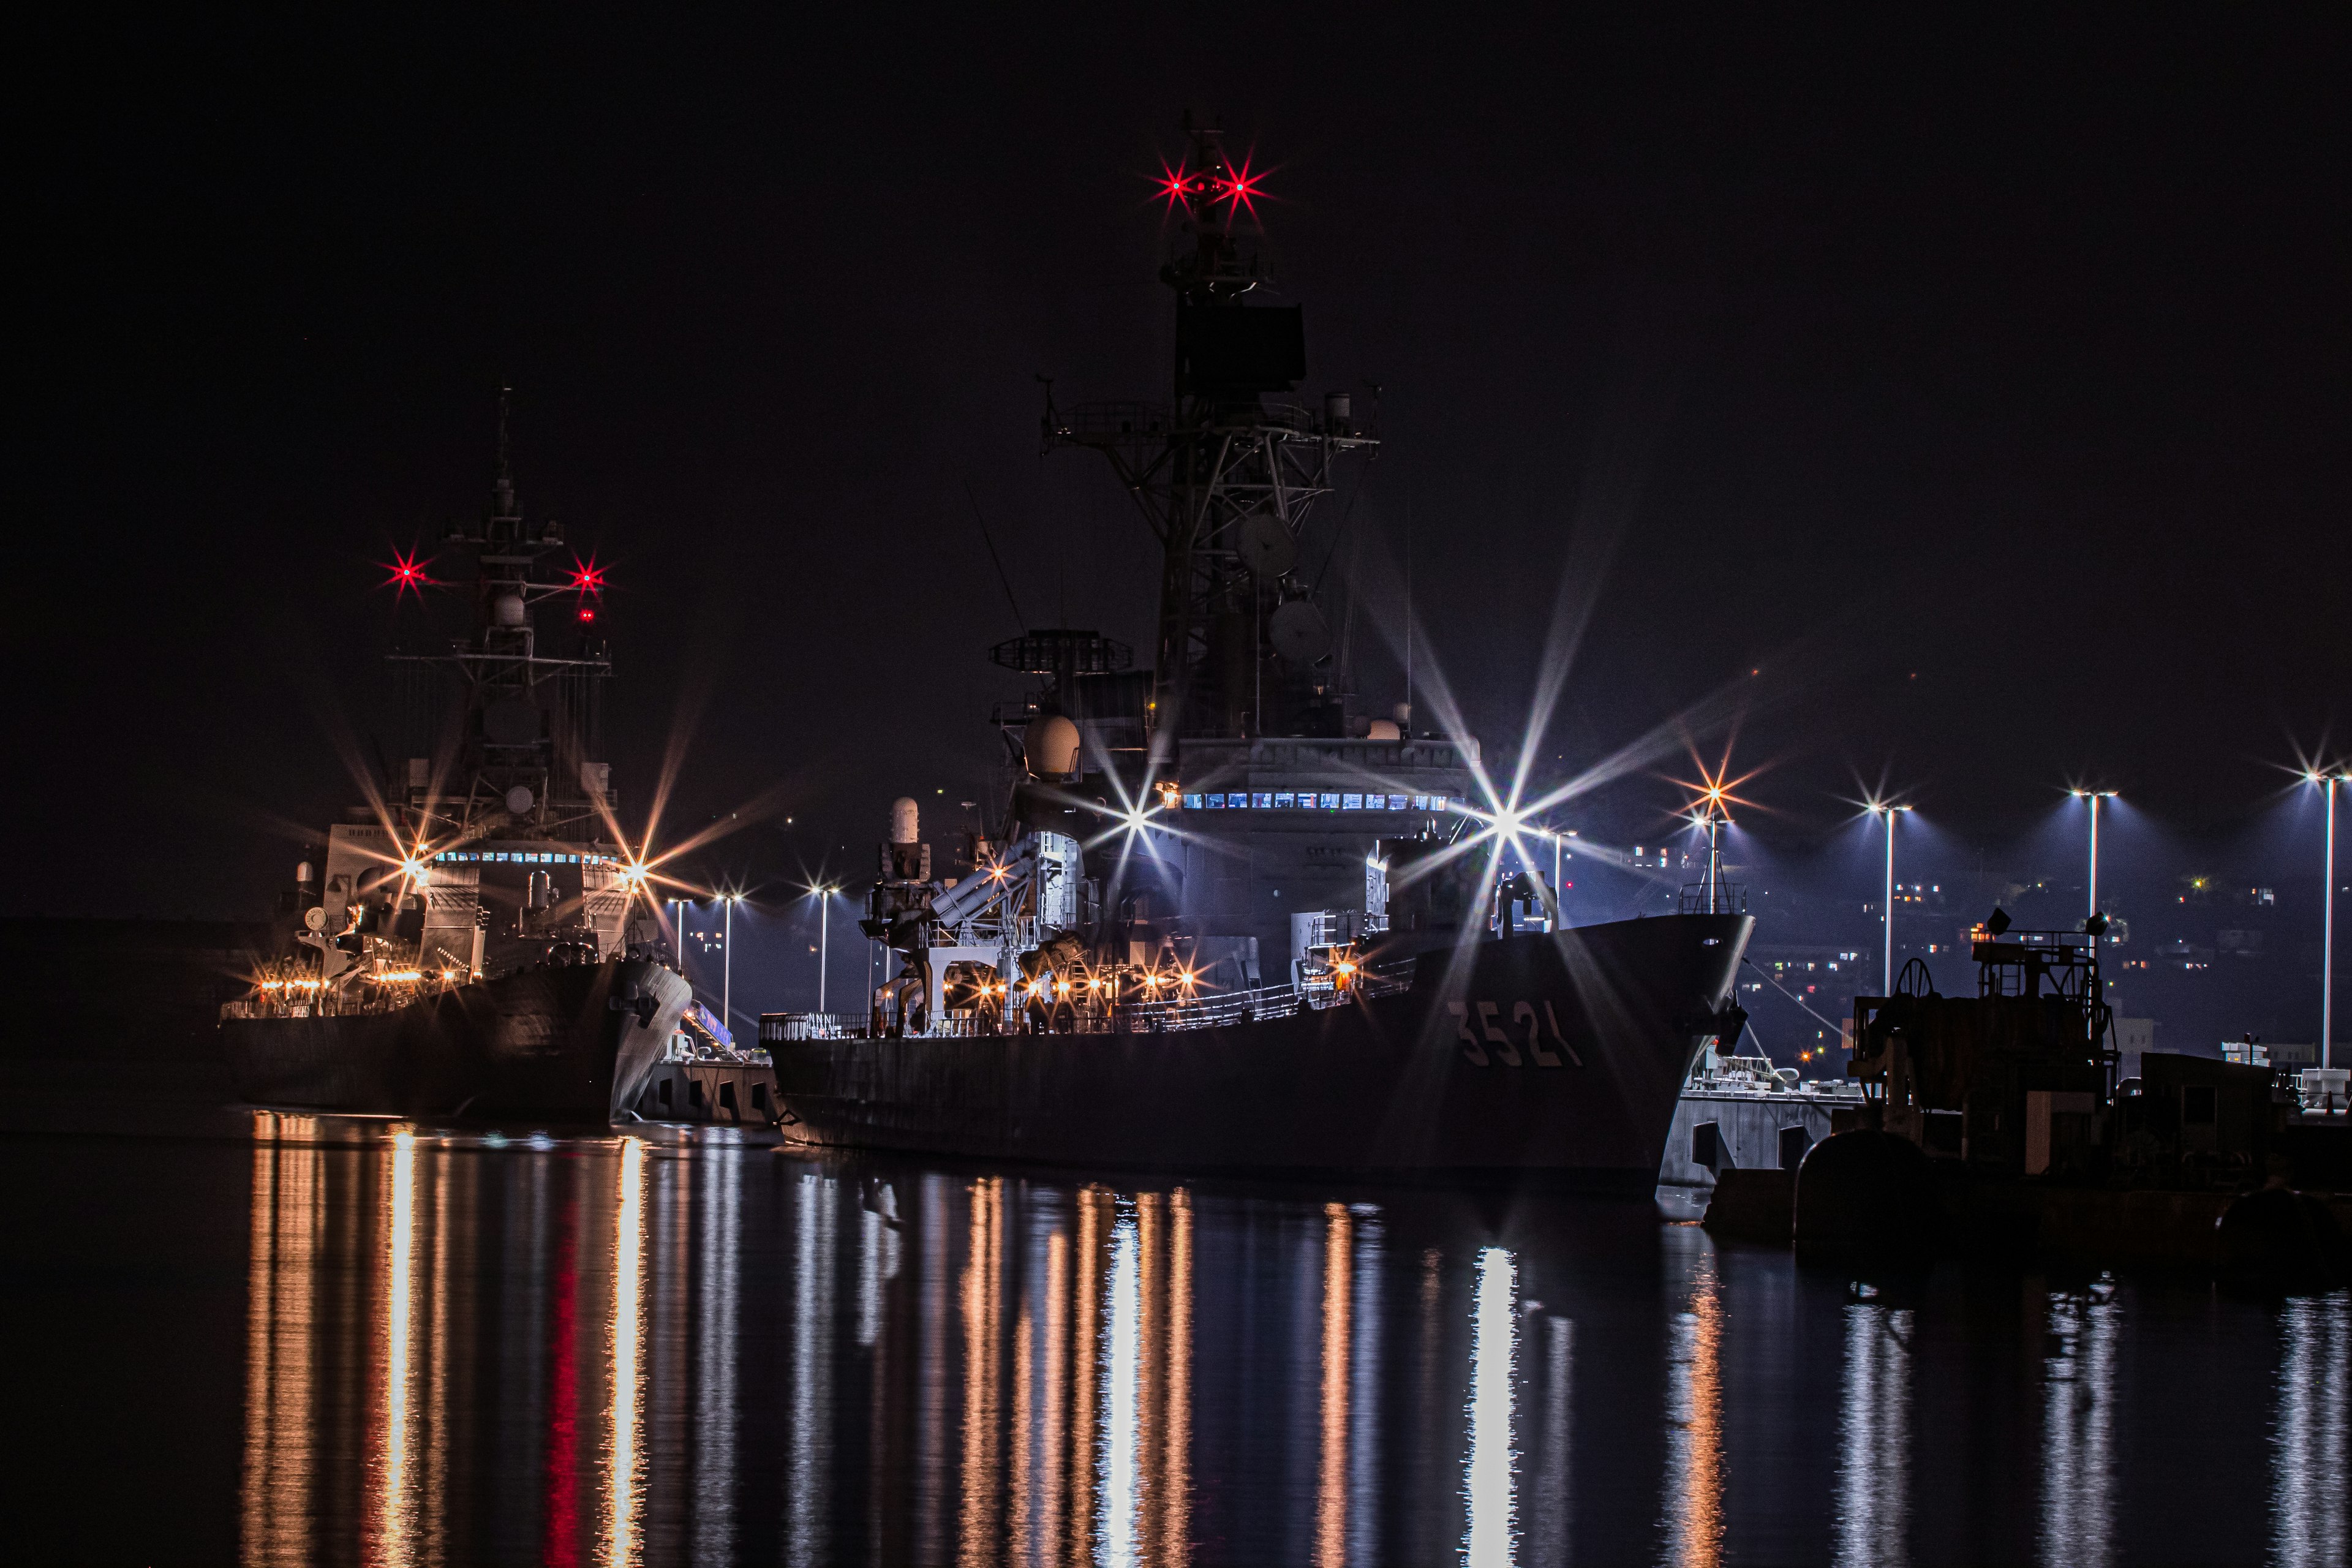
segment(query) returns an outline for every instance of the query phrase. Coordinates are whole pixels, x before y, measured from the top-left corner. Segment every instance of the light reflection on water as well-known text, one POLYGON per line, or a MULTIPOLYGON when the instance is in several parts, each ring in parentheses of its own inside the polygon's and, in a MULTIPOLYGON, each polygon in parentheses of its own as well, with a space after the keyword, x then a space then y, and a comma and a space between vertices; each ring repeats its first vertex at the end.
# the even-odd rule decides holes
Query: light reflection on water
POLYGON ((2325 1299, 2302 1299, 2287 1303, 2281 1317, 2284 1351, 2279 1369, 2273 1441, 2276 1457, 2271 1536, 2275 1562, 2289 1568, 2337 1568, 2352 1559, 2352 1446, 2347 1443, 2352 1428, 2352 1291, 2338 1291, 2325 1299))
MULTIPOLYGON (((901 1163, 807 1160, 728 1140, 488 1142, 408 1130, 315 1142, 291 1124, 236 1152, 230 1185, 188 1204, 231 1204, 238 1310, 231 1327, 88 1345, 62 1306, 42 1340, 88 1370, 93 1412, 147 1410, 157 1475, 222 1462, 220 1520, 121 1512, 113 1556, 184 1555, 262 1562, 1224 1563, 2111 1560, 2243 1557, 2250 1540, 2284 1563, 2342 1562, 2352 1296, 2258 1302, 2175 1281, 2062 1281, 1944 1268, 1897 1303, 1859 1299, 1848 1281, 1603 1204, 1159 1184, 1112 1187, 1028 1173, 947 1173, 901 1163), (213 1359, 238 1369, 226 1407, 173 1403, 172 1369, 213 1359)), ((171 1187, 184 1149, 52 1143, 38 1158, 7 1148, 15 1190, 69 1192, 118 1165, 142 1192, 171 1187)), ((54 1272, 155 1242, 129 1207, 91 1219, 54 1272)))
POLYGON ((2041 1561, 2056 1568, 2073 1563, 2090 1568, 2113 1561, 2110 1508, 2115 1365, 2121 1312, 2105 1280, 2089 1289, 2053 1293, 2048 1298, 2048 1351, 2044 1362, 2044 1427, 2041 1561))
POLYGON ((1908 1560, 1908 1500, 1910 1493, 1913 1378, 1910 1342, 1914 1330, 1912 1310, 1857 1301, 1843 1308, 1843 1363, 1840 1407, 1833 1561, 1841 1568, 1898 1568, 1908 1560))
POLYGON ((1513 1367, 1517 1326, 1516 1267, 1510 1251, 1491 1246, 1478 1254, 1469 1406, 1469 1451, 1463 1479, 1468 1516, 1462 1559, 1473 1568, 1513 1563, 1516 1550, 1515 1474, 1517 1456, 1513 1446, 1513 1367))

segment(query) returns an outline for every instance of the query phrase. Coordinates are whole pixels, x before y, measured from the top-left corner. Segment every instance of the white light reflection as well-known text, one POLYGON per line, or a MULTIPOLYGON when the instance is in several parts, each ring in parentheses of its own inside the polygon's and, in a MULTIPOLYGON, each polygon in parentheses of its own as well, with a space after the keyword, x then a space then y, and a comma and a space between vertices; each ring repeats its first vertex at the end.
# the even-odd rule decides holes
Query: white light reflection
POLYGON ((1545 1360, 1540 1468, 1529 1531, 1532 1563, 1544 1565, 1564 1565, 1570 1562, 1571 1482, 1570 1469, 1573 1323, 1559 1314, 1546 1314, 1543 1319, 1545 1360))
POLYGON ((2042 1512, 2040 1556, 2044 1563, 2075 1565, 2104 1563, 2113 1557, 2110 1487, 2113 1458, 2111 1436, 2118 1311, 2110 1284, 2085 1293, 2053 1293, 2049 1298, 2048 1332, 2056 1339, 2055 1352, 2045 1358, 2042 1512))
POLYGON ((1843 1568, 1894 1568, 1906 1560, 1912 1386, 1910 1341, 1913 1313, 1852 1303, 1845 1308, 1844 1362, 1832 1561, 1843 1568))
POLYGON ((898 1276, 901 1259, 900 1233, 891 1223, 896 1208, 893 1190, 886 1184, 877 1184, 866 1194, 860 1210, 857 1342, 862 1348, 873 1348, 881 1330, 886 1286, 898 1276))
POLYGON ((1122 1208, 1113 1225, 1110 1268, 1105 1289, 1106 1339, 1101 1388, 1103 1434, 1096 1468, 1103 1487, 1096 1522, 1102 1563, 1119 1566, 1138 1563, 1136 1523, 1139 1503, 1138 1451, 1138 1376, 1139 1354, 1140 1276, 1136 1218, 1131 1209, 1122 1208))
POLYGON ((1469 1455, 1465 1473, 1467 1521, 1462 1560, 1472 1568, 1513 1563, 1516 1544, 1515 1478, 1517 1457, 1513 1445, 1514 1360, 1517 1323, 1515 1260, 1511 1251, 1489 1247, 1479 1255, 1475 1304, 1469 1455))
POLYGON ((2339 1290, 2328 1296, 2290 1298, 2281 1313, 2286 1350, 2279 1372, 2278 1409, 2273 1437, 2275 1454, 2272 1554, 2282 1568, 2345 1564, 2352 1534, 2352 1520, 2347 1520, 2347 1428, 2352 1423, 2352 1292, 2339 1290))
POLYGON ((622 1139, 614 1235, 614 1312, 610 1343, 611 1426, 604 1556, 607 1563, 617 1565, 641 1561, 641 1491, 639 1441, 643 1341, 646 1143, 633 1137, 622 1139))
POLYGON ((794 1221, 796 1248, 793 1334, 793 1423, 789 1445, 787 1563, 801 1568, 824 1561, 823 1525, 829 1498, 831 1435, 826 1426, 833 1362, 835 1183, 814 1173, 803 1173, 797 1184, 794 1221))
POLYGON ((736 1462, 740 1168, 741 1146, 730 1143, 705 1147, 698 1267, 698 1307, 696 1338, 697 1405, 693 1556, 698 1563, 730 1563, 735 1557, 733 1483, 736 1462))

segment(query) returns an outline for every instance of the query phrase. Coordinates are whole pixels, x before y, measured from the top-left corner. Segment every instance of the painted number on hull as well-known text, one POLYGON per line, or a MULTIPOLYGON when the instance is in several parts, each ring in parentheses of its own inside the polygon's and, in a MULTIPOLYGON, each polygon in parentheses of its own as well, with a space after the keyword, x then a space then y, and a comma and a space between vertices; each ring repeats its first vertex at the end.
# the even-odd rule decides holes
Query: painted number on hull
POLYGON ((1500 1002, 1480 1001, 1474 1004, 1451 1003, 1447 1005, 1455 1021, 1463 1056, 1472 1064, 1485 1068, 1498 1059, 1505 1066, 1519 1068, 1531 1064, 1539 1068, 1559 1068, 1565 1064, 1582 1068, 1582 1059, 1559 1029, 1553 1003, 1549 1000, 1542 1002, 1540 1027, 1536 1005, 1523 999, 1512 1005, 1507 1024, 1500 1002), (1545 1029, 1559 1050, 1555 1051, 1544 1043, 1545 1029))

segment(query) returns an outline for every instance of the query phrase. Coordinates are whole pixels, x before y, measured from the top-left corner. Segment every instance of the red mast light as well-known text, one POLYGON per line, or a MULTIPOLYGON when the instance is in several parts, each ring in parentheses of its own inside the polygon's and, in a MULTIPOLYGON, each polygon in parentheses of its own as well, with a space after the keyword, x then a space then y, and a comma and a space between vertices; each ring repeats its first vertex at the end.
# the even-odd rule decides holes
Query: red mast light
POLYGON ((395 550, 394 562, 387 564, 388 575, 384 584, 395 587, 396 596, 414 590, 421 595, 425 587, 437 585, 426 572, 431 563, 413 552, 404 553, 395 550))
POLYGON ((1227 177, 1219 184, 1219 197, 1232 204, 1232 209, 1247 212, 1254 220, 1256 216, 1253 199, 1263 194, 1260 184, 1265 175, 1252 173, 1246 155, 1238 172, 1229 172, 1227 177))

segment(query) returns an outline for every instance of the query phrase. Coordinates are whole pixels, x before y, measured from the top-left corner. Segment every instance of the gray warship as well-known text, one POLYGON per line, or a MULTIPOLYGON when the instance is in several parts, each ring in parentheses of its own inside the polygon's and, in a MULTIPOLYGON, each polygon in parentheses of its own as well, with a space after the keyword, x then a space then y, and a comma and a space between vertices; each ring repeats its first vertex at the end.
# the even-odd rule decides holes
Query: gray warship
POLYGON ((1258 189, 1216 131, 1187 127, 1188 153, 1163 186, 1185 237, 1160 273, 1175 302, 1172 401, 1057 405, 1047 384, 1043 444, 1098 453, 1139 506, 1162 548, 1155 648, 1145 669, 1128 646, 1087 628, 1031 628, 991 650, 997 666, 1038 679, 1028 697, 996 709, 1008 783, 988 815, 930 844, 912 798, 894 804, 862 928, 890 954, 888 975, 859 1016, 772 1014, 761 1018, 789 1140, 999 1161, 1268 1175, 1316 1173, 1549 1184, 1649 1194, 1690 1065, 1704 1048, 1739 1037, 1733 980, 1753 925, 1714 874, 1671 916, 1561 930, 1557 891, 1532 872, 1499 877, 1497 849, 1514 826, 1481 804, 1475 738, 1415 730, 1409 701, 1377 716, 1360 710, 1347 642, 1318 598, 1305 528, 1343 466, 1377 447, 1377 405, 1360 421, 1350 391, 1302 402, 1307 341, 1301 308, 1259 303, 1260 265, 1244 250, 1258 189))
POLYGON ((322 856, 303 861, 283 900, 277 948, 261 957, 249 994, 223 1008, 222 1044, 239 1094, 257 1106, 336 1112, 463 1119, 520 1116, 601 1125, 620 1118, 768 1121, 765 1054, 734 1049, 723 1026, 694 1004, 691 988, 662 941, 646 873, 619 830, 609 763, 600 758, 600 692, 612 669, 599 619, 605 581, 593 556, 553 573, 545 563, 570 552, 560 522, 524 517, 509 468, 507 392, 500 390, 496 473, 483 516, 451 529, 438 549, 452 580, 436 582, 426 562, 404 555, 391 567, 392 590, 464 602, 465 629, 394 656, 421 752, 328 832, 322 856))

